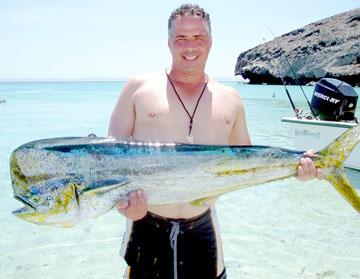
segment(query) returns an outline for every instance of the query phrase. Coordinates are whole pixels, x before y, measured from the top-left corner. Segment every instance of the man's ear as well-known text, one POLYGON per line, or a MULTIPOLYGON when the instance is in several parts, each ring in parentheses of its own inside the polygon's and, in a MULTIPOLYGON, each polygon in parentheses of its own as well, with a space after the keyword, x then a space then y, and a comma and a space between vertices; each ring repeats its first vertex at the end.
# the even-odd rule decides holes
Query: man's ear
POLYGON ((170 38, 168 38, 168 46, 171 52, 171 45, 170 38))

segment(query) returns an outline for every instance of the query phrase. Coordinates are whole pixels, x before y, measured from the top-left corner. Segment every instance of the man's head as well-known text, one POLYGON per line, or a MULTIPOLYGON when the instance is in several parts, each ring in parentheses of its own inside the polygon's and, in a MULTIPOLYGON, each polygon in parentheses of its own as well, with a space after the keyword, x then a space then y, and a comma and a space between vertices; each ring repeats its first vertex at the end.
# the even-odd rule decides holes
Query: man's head
POLYGON ((192 17, 196 18, 203 19, 209 35, 211 36, 211 26, 210 17, 208 13, 203 9, 197 5, 188 4, 184 4, 180 6, 180 7, 173 11, 169 18, 168 23, 168 36, 171 37, 171 35, 173 27, 173 21, 178 18, 187 17, 192 17))
POLYGON ((169 32, 168 45, 173 58, 172 69, 184 73, 193 75, 198 74, 203 75, 206 62, 212 43, 209 15, 202 9, 196 5, 192 5, 186 4, 174 11, 170 17, 169 22, 169 32))

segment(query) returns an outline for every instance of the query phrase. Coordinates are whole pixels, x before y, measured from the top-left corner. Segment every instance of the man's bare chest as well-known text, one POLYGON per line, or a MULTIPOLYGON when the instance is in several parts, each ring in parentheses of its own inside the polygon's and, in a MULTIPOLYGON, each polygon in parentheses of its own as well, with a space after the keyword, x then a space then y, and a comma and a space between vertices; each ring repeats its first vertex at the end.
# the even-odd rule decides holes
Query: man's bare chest
POLYGON ((195 143, 226 143, 236 116, 236 108, 222 106, 210 92, 205 92, 203 96, 196 107, 196 98, 192 100, 188 99, 184 99, 182 104, 175 94, 175 97, 173 92, 163 91, 152 92, 150 91, 142 94, 135 103, 136 117, 135 127, 136 133, 140 138, 155 139, 161 138, 161 140, 187 142, 186 138, 190 133, 195 139, 195 143))

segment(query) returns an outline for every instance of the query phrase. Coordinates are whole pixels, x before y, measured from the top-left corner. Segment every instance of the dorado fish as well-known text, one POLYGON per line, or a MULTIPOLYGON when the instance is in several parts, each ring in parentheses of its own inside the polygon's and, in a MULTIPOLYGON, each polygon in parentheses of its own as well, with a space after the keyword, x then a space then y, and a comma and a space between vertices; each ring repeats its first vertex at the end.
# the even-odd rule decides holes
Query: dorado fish
MULTIPOLYGON (((19 147, 12 153, 10 161, 12 183, 15 198, 26 205, 12 213, 26 221, 43 225, 55 225, 65 227, 73 226, 79 222, 97 217, 109 211, 119 199, 127 199, 132 191, 142 189, 148 197, 149 204, 191 203, 195 205, 200 205, 209 198, 232 191, 273 181, 288 178, 296 175, 300 159, 306 156, 303 152, 266 146, 216 146, 167 143, 149 143, 125 138, 78 138, 61 138, 47 139, 31 142, 19 147)), ((317 153, 313 158, 315 165, 323 170, 325 177, 356 210, 360 213, 360 199, 347 177, 343 167, 343 162, 360 140, 360 124, 347 131, 323 150, 317 153)))

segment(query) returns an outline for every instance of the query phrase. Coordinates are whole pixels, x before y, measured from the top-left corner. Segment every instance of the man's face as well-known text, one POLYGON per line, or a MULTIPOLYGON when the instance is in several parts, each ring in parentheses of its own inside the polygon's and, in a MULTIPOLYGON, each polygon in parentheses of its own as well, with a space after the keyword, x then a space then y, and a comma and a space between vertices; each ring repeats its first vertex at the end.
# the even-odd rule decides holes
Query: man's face
POLYGON ((205 23, 202 19, 190 17, 181 17, 183 18, 178 18, 173 21, 171 34, 168 40, 168 44, 173 58, 173 68, 176 68, 188 74, 203 73, 207 59, 212 43, 211 37, 205 23))

